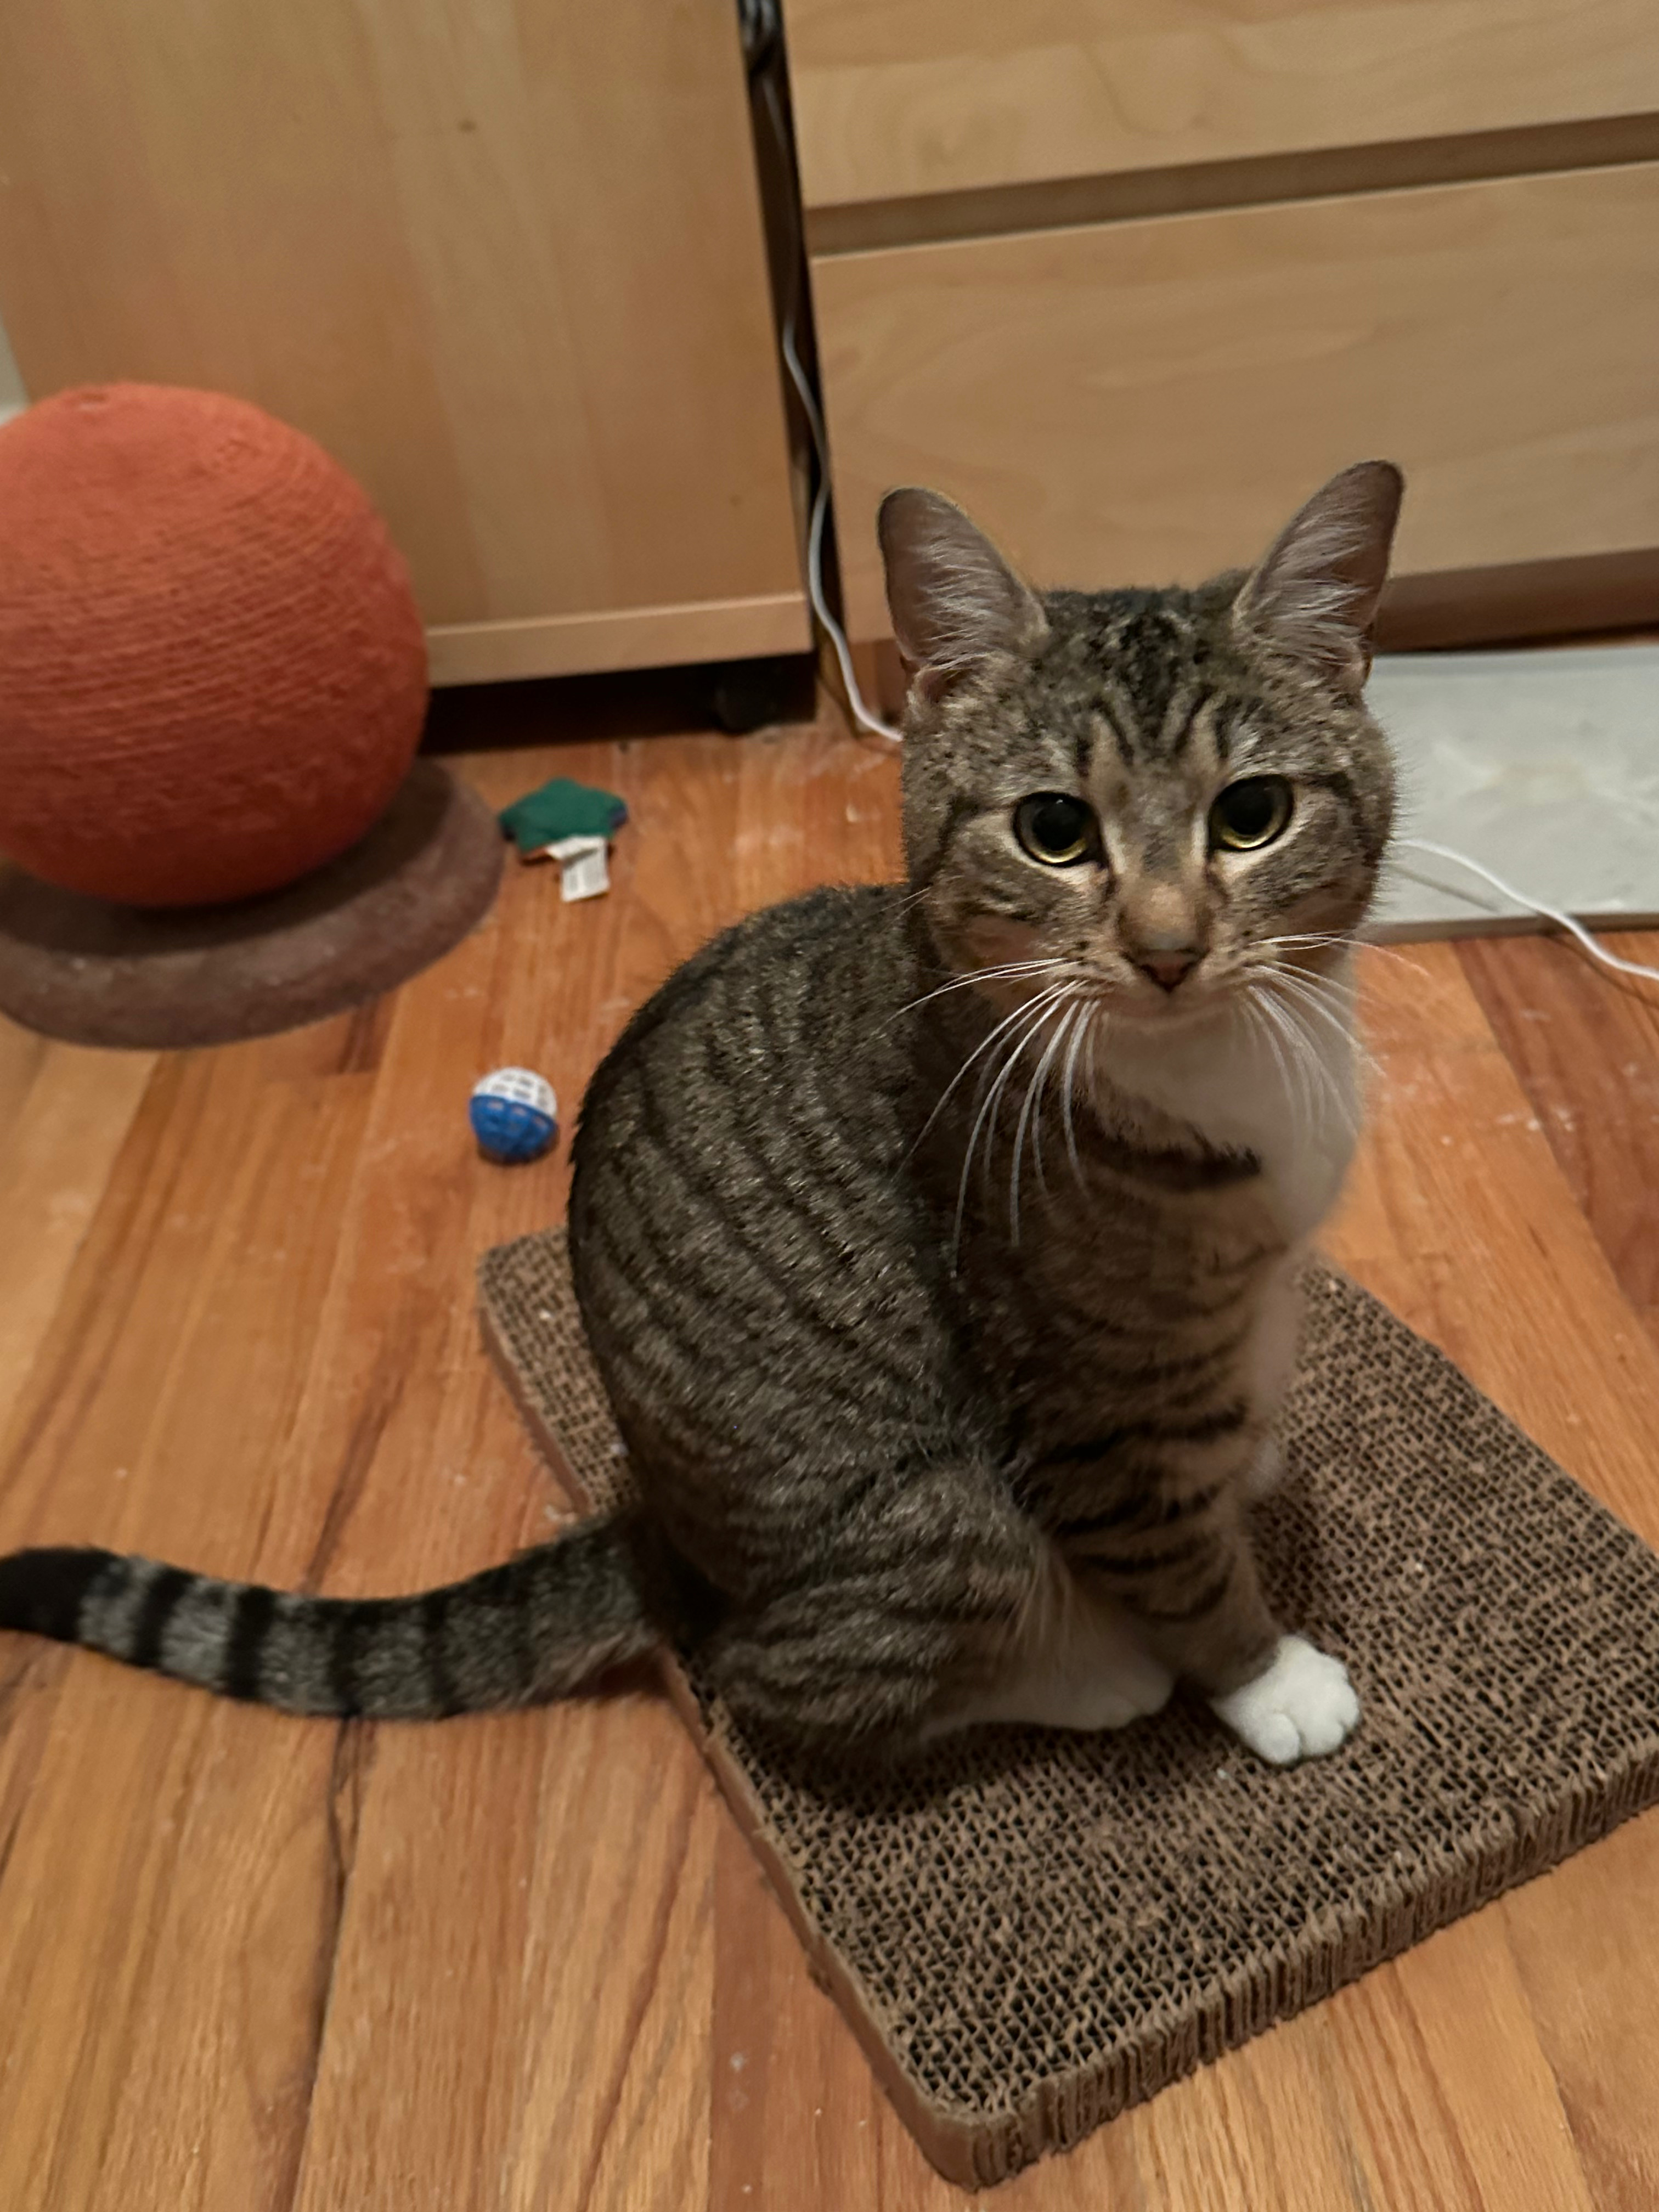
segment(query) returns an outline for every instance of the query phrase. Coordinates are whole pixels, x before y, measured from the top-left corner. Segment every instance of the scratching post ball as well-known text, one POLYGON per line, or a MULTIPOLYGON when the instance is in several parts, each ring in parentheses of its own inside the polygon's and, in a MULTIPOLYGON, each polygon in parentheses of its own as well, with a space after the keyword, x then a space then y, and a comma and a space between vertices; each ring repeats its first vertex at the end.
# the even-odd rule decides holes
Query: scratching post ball
POLYGON ((183 907, 241 899, 288 884, 352 847, 382 815, 408 771, 420 738, 427 694, 424 639, 403 562, 362 489, 312 441, 248 404, 217 394, 137 384, 71 390, 35 405, 0 429, 0 850, 51 885, 131 906, 183 907))

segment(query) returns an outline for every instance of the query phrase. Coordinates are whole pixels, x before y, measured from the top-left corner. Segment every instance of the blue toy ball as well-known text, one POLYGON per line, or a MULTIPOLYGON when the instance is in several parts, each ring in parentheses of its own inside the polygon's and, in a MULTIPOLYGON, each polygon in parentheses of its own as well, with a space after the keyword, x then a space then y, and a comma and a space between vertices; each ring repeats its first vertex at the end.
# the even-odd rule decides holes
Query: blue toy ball
POLYGON ((531 1070, 508 1066, 494 1072, 478 1083, 471 1093, 469 1112, 471 1127, 483 1156, 501 1164, 522 1164, 536 1159, 546 1152, 556 1136, 556 1101, 548 1081, 531 1070))

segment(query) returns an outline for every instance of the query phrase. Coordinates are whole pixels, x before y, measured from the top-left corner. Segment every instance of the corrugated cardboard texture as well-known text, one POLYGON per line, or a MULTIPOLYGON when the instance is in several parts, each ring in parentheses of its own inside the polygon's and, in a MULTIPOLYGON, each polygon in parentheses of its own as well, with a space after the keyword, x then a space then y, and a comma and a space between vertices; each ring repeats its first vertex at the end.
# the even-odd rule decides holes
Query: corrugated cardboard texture
MULTIPOLYGON (((1557 1468, 1443 1358, 1347 1279, 1320 1268, 1310 1276, 1305 1347, 1285 1432, 1291 1479, 1260 1514, 1259 1549, 1282 1617, 1347 1661, 1365 1705, 1361 1730, 1337 1755, 1286 1771, 1261 1765, 1196 1705, 1095 1739, 1005 1729, 935 1750, 906 1778, 852 1794, 813 1787, 748 1741, 678 1665, 668 1669, 675 1694, 824 1980, 842 2003, 896 2106, 940 2170, 969 2186, 994 2183, 1581 1846, 1659 1796, 1659 1559, 1557 1468)), ((537 1434, 597 1508, 625 1495, 628 1467, 578 1322, 561 1230, 525 1238, 486 1255, 479 1273, 485 1333, 537 1434)))

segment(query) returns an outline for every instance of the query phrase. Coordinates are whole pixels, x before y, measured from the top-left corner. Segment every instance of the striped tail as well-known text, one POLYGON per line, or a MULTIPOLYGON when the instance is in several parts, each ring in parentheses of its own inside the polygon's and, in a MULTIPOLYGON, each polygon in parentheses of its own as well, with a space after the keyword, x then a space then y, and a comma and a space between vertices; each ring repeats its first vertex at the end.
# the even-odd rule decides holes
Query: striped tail
POLYGON ((574 1692, 611 1667, 653 1648, 659 1637, 645 1609, 623 1523, 603 1517, 583 1523, 564 1537, 453 1585, 412 1596, 362 1601, 319 1599, 230 1583, 100 1549, 40 1548, 0 1558, 0 1626, 79 1645, 226 1695, 300 1714, 422 1719, 542 1702, 574 1692))

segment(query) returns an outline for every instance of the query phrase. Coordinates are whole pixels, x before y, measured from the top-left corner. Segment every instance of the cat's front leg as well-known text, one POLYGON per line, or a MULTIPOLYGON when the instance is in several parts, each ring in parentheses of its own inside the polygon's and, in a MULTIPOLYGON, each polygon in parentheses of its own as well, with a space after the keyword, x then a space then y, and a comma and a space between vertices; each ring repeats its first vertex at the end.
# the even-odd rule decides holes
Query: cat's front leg
POLYGON ((1302 1322, 1302 1271, 1305 1262, 1305 1249, 1297 1247, 1288 1255, 1261 1292, 1255 1334, 1247 1356, 1246 1374, 1249 1399, 1265 1431, 1239 1480, 1244 1498, 1255 1502, 1274 1492, 1285 1474, 1285 1455, 1273 1427, 1280 1417, 1295 1366, 1302 1322))
MULTIPOLYGON (((1212 1710, 1258 1756, 1282 1765, 1335 1750, 1358 1723, 1360 1705, 1344 1666, 1297 1635, 1283 1633, 1265 1601, 1242 1520, 1231 1515, 1206 1528, 1189 1547, 1149 1571, 1146 1552, 1134 1563, 1142 1588, 1124 1597, 1156 1656, 1206 1692, 1212 1710)), ((1116 1568, 1121 1583, 1136 1579, 1127 1560, 1116 1568)), ((1103 1560, 1096 1571, 1110 1577, 1114 1566, 1103 1560)))

